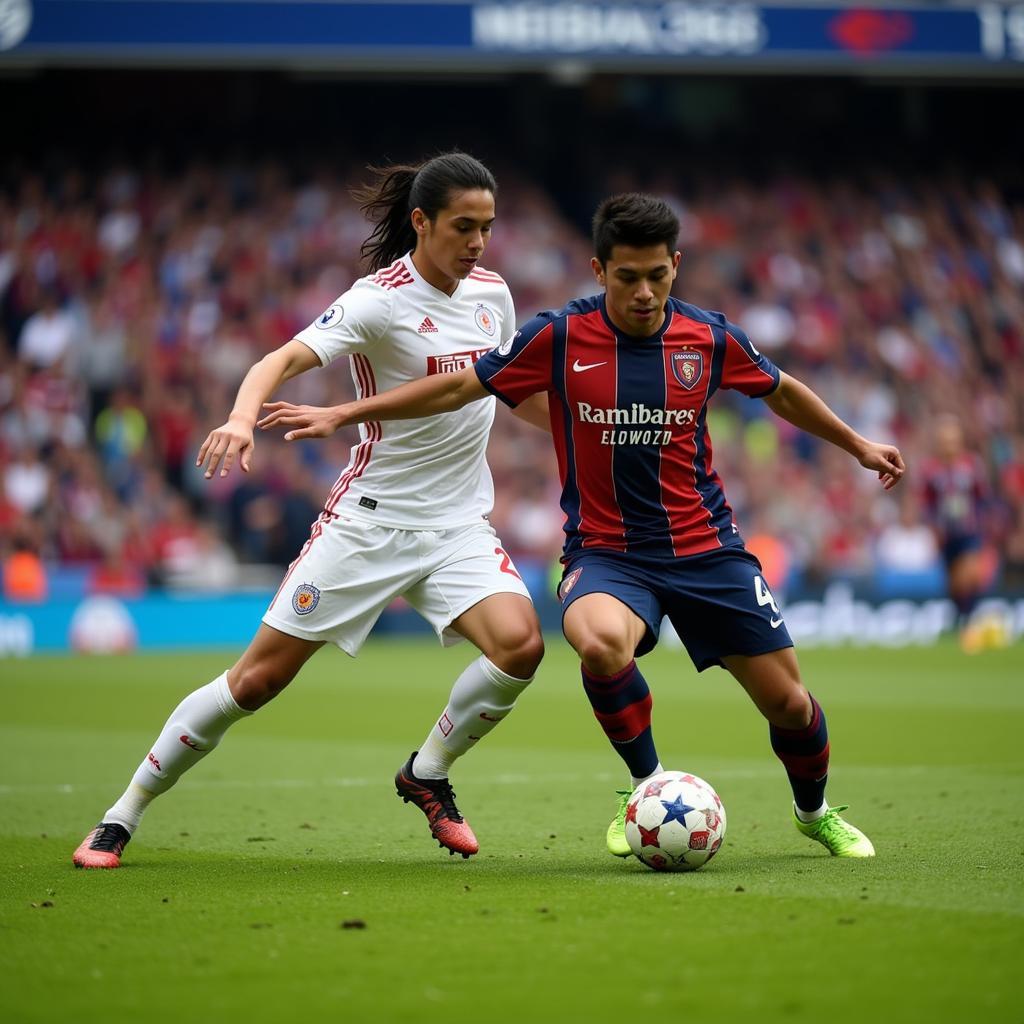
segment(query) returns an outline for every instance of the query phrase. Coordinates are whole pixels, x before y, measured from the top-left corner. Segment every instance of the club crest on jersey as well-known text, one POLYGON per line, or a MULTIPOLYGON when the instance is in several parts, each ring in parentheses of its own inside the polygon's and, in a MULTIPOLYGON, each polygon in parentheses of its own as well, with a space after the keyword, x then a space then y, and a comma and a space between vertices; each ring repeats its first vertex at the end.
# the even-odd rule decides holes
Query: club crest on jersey
POLYGON ((692 389, 700 381, 703 371, 703 357, 701 352, 692 350, 686 350, 672 353, 671 364, 674 375, 681 385, 688 389, 692 389))
POLYGON ((305 583, 298 586, 292 596, 292 607, 297 615, 306 615, 312 612, 318 604, 320 597, 320 590, 310 584, 305 583))
POLYGON ((475 321, 479 329, 485 333, 488 337, 493 337, 496 330, 496 320, 492 311, 486 306, 482 304, 478 304, 475 313, 475 321))
POLYGON ((339 304, 334 304, 327 309, 316 322, 317 329, 327 330, 343 320, 344 314, 343 306, 339 304))
POLYGON ((583 570, 582 566, 571 572, 563 578, 558 588, 557 595, 560 601, 564 601, 577 582, 583 570))

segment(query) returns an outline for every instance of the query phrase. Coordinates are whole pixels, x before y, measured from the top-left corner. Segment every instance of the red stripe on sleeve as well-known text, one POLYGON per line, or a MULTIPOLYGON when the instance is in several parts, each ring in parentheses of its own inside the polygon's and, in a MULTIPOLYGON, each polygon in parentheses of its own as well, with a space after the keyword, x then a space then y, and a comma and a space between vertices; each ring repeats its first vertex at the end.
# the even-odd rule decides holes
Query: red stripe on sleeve
POLYGON ((549 390, 551 382, 551 370, 553 325, 549 323, 542 329, 487 379, 486 383, 513 404, 517 404, 536 393, 549 390))
POLYGON ((763 395, 771 390, 777 379, 761 365, 736 339, 731 333, 727 332, 721 387, 727 389, 735 389, 750 396, 763 395))

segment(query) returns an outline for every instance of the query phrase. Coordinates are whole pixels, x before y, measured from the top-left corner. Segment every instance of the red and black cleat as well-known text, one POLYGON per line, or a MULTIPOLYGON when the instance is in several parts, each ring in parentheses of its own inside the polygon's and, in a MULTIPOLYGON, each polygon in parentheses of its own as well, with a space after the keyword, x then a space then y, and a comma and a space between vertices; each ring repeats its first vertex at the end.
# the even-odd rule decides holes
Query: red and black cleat
POLYGON ((448 779, 426 780, 418 779, 413 773, 412 767, 416 752, 414 752, 396 775, 395 782, 397 793, 406 803, 411 802, 420 808, 427 817, 432 834, 442 848, 447 848, 452 855, 459 853, 466 859, 479 851, 479 844, 471 828, 461 815, 455 803, 455 796, 448 779))
POLYGON ((110 869, 120 867, 120 855, 132 836, 121 824, 100 822, 85 838, 73 854, 73 862, 77 868, 99 868, 110 869))

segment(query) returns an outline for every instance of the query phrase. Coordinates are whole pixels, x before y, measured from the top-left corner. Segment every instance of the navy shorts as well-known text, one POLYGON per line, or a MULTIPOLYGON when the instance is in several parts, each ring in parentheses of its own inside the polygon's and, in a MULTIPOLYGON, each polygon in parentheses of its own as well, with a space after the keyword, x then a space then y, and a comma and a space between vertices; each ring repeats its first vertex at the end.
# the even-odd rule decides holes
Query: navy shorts
POLYGON ((757 558, 742 548, 726 548, 703 555, 675 559, 653 558, 604 550, 578 552, 566 565, 558 592, 563 614, 577 598, 593 593, 607 593, 629 607, 646 624, 647 630, 635 653, 638 657, 650 651, 657 643, 662 618, 668 616, 698 671, 722 664, 722 658, 731 655, 754 656, 793 646, 778 605, 765 584, 757 558))
POLYGON ((941 552, 944 563, 947 568, 964 554, 980 550, 982 546, 982 537, 978 534, 957 534, 947 538, 943 544, 941 552))

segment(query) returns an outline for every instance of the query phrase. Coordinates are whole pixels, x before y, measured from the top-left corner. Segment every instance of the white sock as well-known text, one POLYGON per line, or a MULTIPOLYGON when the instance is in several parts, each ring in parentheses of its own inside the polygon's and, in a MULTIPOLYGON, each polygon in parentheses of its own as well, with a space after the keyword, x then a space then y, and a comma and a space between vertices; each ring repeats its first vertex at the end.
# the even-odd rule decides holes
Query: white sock
POLYGON ((818 820, 825 815, 829 808, 827 802, 823 802, 820 808, 814 811, 805 811, 800 808, 794 803, 794 810, 799 820, 804 823, 810 823, 818 820))
POLYGON ((631 777, 631 783, 633 790, 642 783, 647 781, 654 776, 664 771, 660 761, 653 771, 648 775, 641 778, 631 777))
POLYGON ((506 674, 482 655, 464 670, 453 686, 447 707, 424 742, 413 763, 413 773, 420 779, 446 778, 453 762, 496 726, 513 708, 518 697, 533 679, 520 679, 506 674))
POLYGON ((147 757, 135 773, 127 790, 103 817, 102 821, 119 823, 131 833, 136 829, 147 806, 154 798, 170 789, 185 771, 192 767, 217 745, 230 725, 252 713, 240 707, 231 696, 226 671, 210 683, 187 696, 171 714, 147 757))

